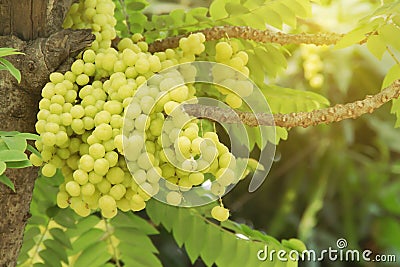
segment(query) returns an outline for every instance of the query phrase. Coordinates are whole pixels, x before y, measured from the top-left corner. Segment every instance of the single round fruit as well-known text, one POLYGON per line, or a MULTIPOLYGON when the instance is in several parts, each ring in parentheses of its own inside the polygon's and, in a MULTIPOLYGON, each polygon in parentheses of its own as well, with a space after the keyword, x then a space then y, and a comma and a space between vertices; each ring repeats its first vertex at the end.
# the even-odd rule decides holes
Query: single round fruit
POLYGON ((211 210, 211 214, 213 218, 221 222, 226 221, 229 217, 229 210, 221 206, 216 206, 211 210))

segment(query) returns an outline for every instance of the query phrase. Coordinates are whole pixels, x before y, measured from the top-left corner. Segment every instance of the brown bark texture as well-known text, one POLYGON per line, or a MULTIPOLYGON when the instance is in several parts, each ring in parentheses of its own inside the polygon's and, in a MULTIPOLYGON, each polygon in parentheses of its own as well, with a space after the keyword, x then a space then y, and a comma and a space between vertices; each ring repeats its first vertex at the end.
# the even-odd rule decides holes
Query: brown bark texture
MULTIPOLYGON (((22 79, 20 84, 6 71, 0 71, 0 130, 10 131, 15 130, 22 132, 35 132, 36 116, 41 89, 48 81, 49 74, 60 68, 65 68, 71 62, 71 58, 75 56, 93 41, 94 37, 89 30, 62 30, 61 24, 73 0, 0 0, 0 47, 10 47, 15 48, 24 53, 24 55, 14 55, 6 58, 21 71, 22 79)), ((38 170, 34 168, 27 168, 23 169, 10 169, 6 171, 7 176, 13 181, 16 189, 16 194, 0 183, 0 267, 16 265, 19 251, 22 244, 24 230, 29 214, 29 209, 34 184, 38 170)))

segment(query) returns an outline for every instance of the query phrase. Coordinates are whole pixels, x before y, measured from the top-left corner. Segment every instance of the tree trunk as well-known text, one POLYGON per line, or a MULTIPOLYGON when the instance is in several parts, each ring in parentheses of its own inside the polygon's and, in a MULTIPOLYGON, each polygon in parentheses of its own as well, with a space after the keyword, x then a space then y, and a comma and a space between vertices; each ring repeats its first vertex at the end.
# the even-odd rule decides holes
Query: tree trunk
MULTIPOLYGON (((41 89, 48 80, 49 74, 61 67, 68 65, 69 60, 92 42, 94 37, 89 30, 62 30, 62 22, 73 0, 0 0, 0 47, 13 47, 26 54, 7 57, 21 72, 23 78, 20 84, 6 71, 0 71, 0 130, 15 130, 23 132, 35 132, 36 115, 40 98, 41 89)), ((22 244, 24 228, 29 217, 29 206, 31 201, 33 188, 38 169, 34 168, 7 170, 6 174, 14 182, 16 194, 0 183, 0 266, 15 266, 20 248, 22 244)))

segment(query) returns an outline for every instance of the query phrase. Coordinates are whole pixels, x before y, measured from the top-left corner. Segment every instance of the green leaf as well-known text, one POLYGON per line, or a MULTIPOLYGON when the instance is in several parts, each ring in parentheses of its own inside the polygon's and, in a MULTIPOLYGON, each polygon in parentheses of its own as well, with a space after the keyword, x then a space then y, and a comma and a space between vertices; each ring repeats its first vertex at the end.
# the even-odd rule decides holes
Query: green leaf
POLYGON ((68 248, 72 249, 72 246, 70 240, 67 236, 65 232, 62 229, 58 228, 53 228, 49 230, 49 231, 53 238, 59 242, 64 246, 68 248))
POLYGON ((226 1, 222 0, 214 0, 211 4, 209 10, 211 16, 214 20, 218 20, 224 18, 225 18, 229 15, 228 14, 225 9, 225 5, 226 1))
POLYGON ((11 55, 20 54, 24 54, 24 53, 16 51, 18 50, 14 48, 9 48, 3 47, 5 48, 0 48, 0 57, 8 56, 11 55))
POLYGON ((69 228, 76 228, 75 224, 74 213, 71 209, 61 209, 53 219, 60 225, 69 228))
POLYGON ((400 33, 400 28, 396 26, 393 24, 386 24, 379 29, 379 33, 386 42, 398 51, 400 51, 400 37, 399 39, 400 33))
POLYGON ((78 252, 84 250, 93 244, 99 241, 105 233, 101 230, 97 228, 93 228, 83 234, 74 241, 72 245, 73 249, 74 252, 78 252))
POLYGON ((16 150, 24 152, 26 150, 27 142, 26 144, 26 139, 17 135, 12 137, 7 137, 5 136, 0 138, 7 144, 7 145, 10 150, 16 150))
POLYGON ((0 136, 15 136, 21 133, 17 131, 0 131, 0 136))
POLYGON ((397 65, 392 66, 386 74, 386 75, 382 84, 382 89, 386 88, 387 87, 392 84, 395 80, 400 79, 400 65, 395 64, 397 65))
POLYGON ((237 3, 233 3, 228 2, 225 6, 225 9, 229 15, 239 15, 250 12, 248 11, 250 10, 242 5, 243 4, 237 3))
POLYGON ((203 260, 206 264, 208 266, 210 266, 215 262, 219 255, 221 250, 222 244, 222 234, 220 230, 216 227, 207 227, 207 232, 203 234, 206 236, 206 240, 212 240, 212 242, 207 242, 204 246, 202 251, 201 252, 201 256, 203 260))
POLYGON ((329 100, 322 96, 316 93, 309 91, 302 91, 289 88, 284 88, 279 86, 273 85, 263 85, 262 92, 266 98, 271 109, 272 113, 287 113, 304 111, 307 112, 316 109, 329 106, 330 105, 329 100), (299 105, 300 102, 303 105, 299 105))
POLYGON ((78 258, 75 262, 74 266, 89 266, 93 267, 101 265, 106 263, 111 257, 107 250, 107 243, 105 242, 99 242, 90 246, 84 250, 82 252, 78 258))
POLYGON ((23 161, 11 162, 7 162, 7 168, 22 168, 31 167, 32 165, 30 161, 29 160, 25 160, 23 161))
POLYGON ((0 66, 2 65, 8 70, 17 80, 19 84, 21 80, 21 74, 19 70, 15 68, 13 64, 12 64, 7 60, 3 58, 0 58, 0 66))
POLYGON ((180 207, 177 211, 176 218, 174 222, 172 227, 173 229, 172 233, 175 240, 179 247, 182 247, 187 238, 188 238, 191 231, 191 223, 194 219, 187 213, 186 208, 180 207))
POLYGON ((0 176, 0 183, 2 183, 8 187, 14 192, 16 192, 13 182, 4 174, 3 174, 1 175, 0 176))
POLYGON ((2 161, 0 161, 0 175, 2 175, 5 171, 7 167, 6 163, 2 161))
POLYGON ((298 239, 292 238, 288 240, 282 240, 282 245, 292 250, 296 250, 301 253, 303 251, 307 249, 305 244, 300 240, 298 239))
POLYGON ((273 10, 278 13, 286 24, 294 28, 296 28, 297 24, 297 19, 294 11, 288 6, 281 2, 275 2, 277 3, 273 6, 272 7, 273 10))
POLYGON ((15 136, 19 137, 29 140, 33 140, 37 141, 40 140, 40 136, 36 134, 28 133, 19 133, 15 136))
POLYGON ((100 222, 100 218, 94 215, 90 215, 90 216, 83 218, 81 218, 79 222, 76 224, 76 228, 69 228, 66 230, 66 234, 70 237, 72 238, 73 237, 80 236, 84 233, 91 229, 100 222))
MULTIPOLYGON (((24 240, 28 240, 32 239, 37 236, 41 233, 39 227, 35 226, 34 227, 30 227, 26 232, 25 230, 24 236, 24 240)), ((25 241, 24 242, 25 244, 25 241)))
POLYGON ((385 40, 382 40, 381 36, 377 35, 373 35, 369 37, 367 41, 367 46, 370 52, 376 57, 380 60, 385 52, 386 50, 386 45, 384 41, 385 40))
POLYGON ((127 4, 127 8, 130 10, 133 10, 138 11, 143 10, 146 6, 146 4, 144 2, 134 1, 127 4))
POLYGON ((116 228, 115 227, 114 233, 117 238, 121 241, 132 246, 145 247, 149 252, 154 253, 158 252, 157 248, 155 247, 150 238, 139 230, 131 228, 124 227, 118 228, 120 227, 116 228), (132 236, 136 236, 133 240, 132 236))
POLYGON ((26 254, 27 256, 28 253, 36 244, 34 240, 35 239, 25 239, 23 243, 21 249, 19 253, 20 253, 20 256, 24 254, 26 254))
POLYGON ((51 239, 48 239, 43 242, 43 243, 46 248, 46 250, 50 250, 56 254, 58 257, 56 258, 68 264, 68 257, 65 249, 62 244, 55 240, 51 239))
POLYGON ((28 220, 28 224, 31 225, 45 225, 47 222, 46 218, 43 217, 38 215, 32 215, 32 217, 28 220))
POLYGON ((31 152, 40 158, 42 158, 41 153, 40 155, 40 151, 39 153, 38 150, 32 146, 28 144, 27 146, 27 150, 31 152))
POLYGON ((121 253, 121 257, 126 266, 148 266, 155 267, 162 266, 160 261, 153 253, 149 253, 149 251, 143 246, 144 247, 139 247, 125 246, 122 242, 118 247, 121 253))
POLYGON ((118 213, 118 215, 111 220, 111 223, 117 227, 131 227, 137 229, 139 229, 143 234, 150 235, 157 234, 159 233, 154 226, 153 226, 148 222, 142 218, 135 214, 131 212, 127 213, 118 213))
POLYGON ((234 237, 230 234, 223 234, 222 237, 222 245, 219 249, 220 254, 216 260, 216 264, 223 266, 230 266, 233 264, 235 257, 233 257, 237 252, 237 245, 236 238, 234 237))
POLYGON ((186 239, 185 245, 185 249, 192 263, 193 264, 199 256, 204 247, 206 243, 206 239, 207 225, 200 218, 196 219, 197 218, 191 218, 194 216, 190 216, 192 222, 185 226, 186 227, 190 229, 190 231, 187 238, 186 239))
POLYGON ((18 150, 2 150, 4 151, 0 151, 0 160, 6 162, 11 162, 28 160, 27 156, 25 153, 18 150))
POLYGON ((340 40, 339 40, 335 46, 335 49, 340 49, 356 44, 360 42, 366 38, 366 34, 371 32, 372 28, 367 24, 366 25, 362 25, 352 31, 348 33, 340 40))
POLYGON ((47 249, 39 252, 39 256, 43 259, 47 267, 48 266, 57 267, 62 267, 61 262, 58 256, 53 250, 47 249))
POLYGON ((267 23, 274 27, 279 28, 277 29, 282 29, 282 19, 280 15, 275 11, 271 9, 266 9, 264 13, 265 17, 267 23))

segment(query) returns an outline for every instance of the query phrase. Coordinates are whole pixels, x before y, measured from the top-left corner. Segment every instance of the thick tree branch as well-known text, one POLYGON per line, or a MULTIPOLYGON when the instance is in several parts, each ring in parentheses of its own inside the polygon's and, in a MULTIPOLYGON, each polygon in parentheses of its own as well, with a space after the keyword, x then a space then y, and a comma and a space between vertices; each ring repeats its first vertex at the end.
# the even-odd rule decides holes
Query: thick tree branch
MULTIPOLYGON (((212 40, 216 40, 227 37, 232 38, 240 38, 242 39, 265 43, 275 43, 283 45, 290 44, 304 44, 327 45, 332 45, 337 43, 343 36, 343 34, 331 33, 326 33, 308 34, 304 33, 296 34, 289 34, 281 32, 274 32, 270 30, 260 30, 245 26, 214 26, 216 27, 209 28, 195 32, 202 32, 208 41, 212 40)), ((175 48, 179 46, 179 40, 184 37, 190 35, 189 34, 178 36, 168 37, 164 39, 155 41, 155 42, 149 45, 149 52, 158 52, 163 51, 169 48, 175 48)))
MULTIPOLYGON (((39 38, 29 41, 24 41, 15 36, 0 36, 0 47, 13 47, 25 53, 24 55, 15 55, 7 57, 21 72, 22 78, 20 85, 7 71, 0 71, 0 118, 1 124, 0 129, 8 131, 15 130, 22 132, 34 132, 40 94, 42 88, 49 78, 49 74, 57 69, 69 58, 74 56, 91 43, 95 39, 90 30, 61 30, 45 38, 39 38)), ((26 168, 22 169, 8 169, 6 173, 15 185, 16 193, 12 192, 8 187, 0 184, 0 266, 15 266, 23 238, 24 228, 29 217, 29 204, 31 200, 34 183, 37 176, 37 168, 26 168)), ((0 0, 0 8, 2 7, 0 0)))
POLYGON ((194 104, 188 104, 184 106, 185 111, 190 115, 200 118, 207 118, 215 121, 227 123, 243 123, 249 126, 265 125, 266 126, 278 126, 288 128, 300 126, 305 127, 331 123, 350 118, 357 118, 364 114, 372 112, 387 102, 400 96, 400 80, 396 80, 395 82, 375 95, 366 97, 365 99, 345 104, 338 104, 332 107, 308 112, 301 112, 286 114, 274 114, 258 113, 256 114, 248 112, 235 111, 217 107, 194 104))

